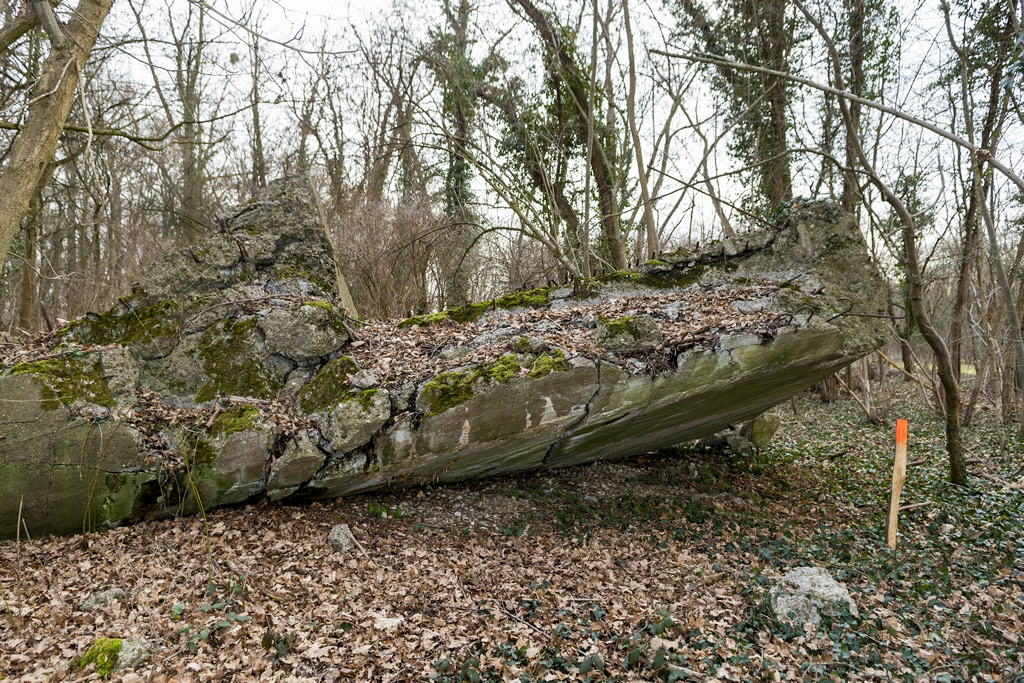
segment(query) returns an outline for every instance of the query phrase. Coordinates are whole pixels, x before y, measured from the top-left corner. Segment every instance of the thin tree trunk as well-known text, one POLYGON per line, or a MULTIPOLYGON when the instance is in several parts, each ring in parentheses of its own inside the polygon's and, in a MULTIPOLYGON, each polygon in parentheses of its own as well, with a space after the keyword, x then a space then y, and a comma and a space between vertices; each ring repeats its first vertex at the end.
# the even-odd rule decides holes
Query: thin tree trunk
POLYGON ((641 192, 641 200, 643 205, 646 240, 646 259, 653 258, 659 250, 657 228, 653 213, 652 202, 648 186, 648 178, 644 161, 641 139, 636 119, 635 105, 636 87, 636 74, 633 38, 628 0, 622 0, 623 17, 627 43, 627 48, 629 79, 627 99, 627 119, 634 149, 641 192))
POLYGON ((0 178, 0 264, 5 262, 13 239, 28 211, 33 194, 54 157, 58 141, 72 105, 82 69, 97 38, 101 26, 108 13, 113 0, 80 0, 65 29, 70 38, 60 46, 51 46, 51 51, 43 65, 39 82, 29 103, 25 123, 15 139, 0 178))
MULTIPOLYGON (((557 69, 557 74, 565 83, 573 99, 577 123, 582 138, 589 139, 592 132, 584 77, 565 44, 560 33, 552 25, 545 13, 540 10, 529 0, 507 0, 523 9, 534 26, 550 56, 549 69, 557 69)), ((608 140, 595 133, 589 154, 588 162, 595 181, 601 213, 601 220, 612 266, 616 269, 624 269, 627 265, 626 248, 621 232, 619 207, 615 191, 613 169, 608 157, 608 140)))
MULTIPOLYGON (((924 285, 917 249, 914 218, 903 203, 881 179, 864 151, 857 131, 852 129, 852 117, 847 99, 840 96, 838 100, 849 137, 853 140, 857 160, 869 178, 899 218, 904 251, 904 268, 912 313, 919 329, 932 351, 943 392, 943 399, 946 427, 946 448, 949 461, 950 482, 965 487, 967 483, 966 463, 960 433, 960 388, 955 376, 949 351, 941 336, 932 323, 926 304, 924 285)), ((819 21, 811 15, 798 0, 797 5, 805 16, 815 27, 828 46, 836 82, 839 89, 844 89, 839 56, 833 41, 819 21)))

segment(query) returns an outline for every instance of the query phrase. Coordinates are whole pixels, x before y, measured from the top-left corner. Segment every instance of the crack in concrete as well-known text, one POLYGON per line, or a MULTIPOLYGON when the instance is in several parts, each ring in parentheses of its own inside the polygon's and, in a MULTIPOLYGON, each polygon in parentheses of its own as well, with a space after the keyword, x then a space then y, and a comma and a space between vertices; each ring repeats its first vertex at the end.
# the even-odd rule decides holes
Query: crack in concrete
POLYGON ((541 467, 547 466, 553 453, 563 441, 574 433, 585 424, 590 415, 591 406, 600 392, 602 387, 601 380, 601 364, 600 357, 594 361, 597 375, 595 390, 584 406, 583 414, 576 422, 563 428, 559 437, 554 440, 547 450, 541 463, 541 467))

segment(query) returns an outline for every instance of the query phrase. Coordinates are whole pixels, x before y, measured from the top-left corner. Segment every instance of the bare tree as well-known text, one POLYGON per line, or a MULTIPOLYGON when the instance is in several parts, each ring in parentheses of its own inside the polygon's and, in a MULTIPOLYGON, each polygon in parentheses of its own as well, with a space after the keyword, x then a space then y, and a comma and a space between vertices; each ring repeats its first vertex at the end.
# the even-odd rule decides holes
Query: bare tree
MULTIPOLYGON (((60 135, 71 108, 84 66, 110 8, 113 0, 80 0, 66 26, 61 26, 53 16, 48 3, 34 3, 31 10, 42 14, 42 19, 37 15, 33 21, 49 29, 50 53, 43 65, 39 79, 28 102, 24 122, 16 138, 0 175, 0 263, 6 262, 11 243, 29 209, 32 199, 54 157, 60 135)), ((23 21, 15 26, 5 26, 1 33, 6 36, 16 34, 25 25, 23 21)))

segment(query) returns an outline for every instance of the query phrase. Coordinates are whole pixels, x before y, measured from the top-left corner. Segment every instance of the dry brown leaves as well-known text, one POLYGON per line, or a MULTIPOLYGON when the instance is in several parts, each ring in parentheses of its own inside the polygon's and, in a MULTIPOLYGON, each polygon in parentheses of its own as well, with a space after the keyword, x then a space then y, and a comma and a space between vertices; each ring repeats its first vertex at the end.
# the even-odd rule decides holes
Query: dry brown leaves
MULTIPOLYGON (((743 604, 727 574, 713 571, 707 554, 676 546, 669 552, 614 531, 598 531, 581 542, 549 531, 519 535, 470 530, 475 515, 500 513, 499 499, 510 501, 508 524, 530 512, 508 495, 516 480, 493 483, 482 500, 474 488, 451 488, 392 496, 350 499, 298 508, 273 505, 218 511, 204 519, 176 519, 71 538, 0 543, 4 614, 0 624, 0 674, 27 681, 89 678, 89 672, 72 669, 72 661, 98 637, 144 637, 161 648, 135 671, 117 674, 123 680, 413 681, 437 673, 438 662, 464 663, 470 657, 508 680, 549 671, 539 663, 556 648, 576 672, 577 662, 597 653, 611 667, 618 658, 615 635, 631 633, 661 610, 725 637, 725 616, 743 604), (331 551, 325 536, 339 520, 347 521, 367 553, 342 556, 331 551), (112 587, 124 588, 132 597, 86 612, 76 609, 90 594, 112 587), (392 511, 392 516, 374 516, 375 502, 392 511), (203 627, 213 632, 206 640, 195 639, 203 627), (442 513, 430 526, 431 509, 442 513), (244 615, 245 621, 227 619, 228 614, 244 615)), ((581 492, 594 482, 594 469, 549 475, 565 486, 581 476, 581 492)), ((564 672, 556 680, 583 680, 581 675, 564 672)), ((680 646, 666 635, 655 647, 680 646)))

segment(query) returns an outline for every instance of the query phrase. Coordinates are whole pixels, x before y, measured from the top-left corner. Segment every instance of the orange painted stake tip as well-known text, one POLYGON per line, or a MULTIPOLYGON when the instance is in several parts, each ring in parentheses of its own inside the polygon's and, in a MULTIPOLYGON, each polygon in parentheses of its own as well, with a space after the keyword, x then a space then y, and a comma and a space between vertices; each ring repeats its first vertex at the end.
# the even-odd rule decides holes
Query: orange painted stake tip
POLYGON ((896 444, 906 444, 908 436, 908 422, 905 418, 896 420, 895 435, 896 444))

